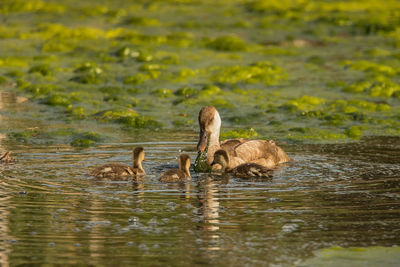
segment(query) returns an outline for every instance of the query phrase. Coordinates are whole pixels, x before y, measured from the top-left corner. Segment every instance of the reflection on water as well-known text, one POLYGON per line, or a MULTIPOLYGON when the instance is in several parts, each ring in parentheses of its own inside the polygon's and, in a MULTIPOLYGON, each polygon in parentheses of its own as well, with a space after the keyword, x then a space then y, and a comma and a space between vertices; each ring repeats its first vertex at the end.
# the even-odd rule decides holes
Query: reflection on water
POLYGON ((294 161, 277 169, 272 180, 247 180, 202 174, 194 174, 191 183, 173 185, 161 184, 158 180, 160 174, 167 168, 176 167, 176 158, 180 150, 194 146, 193 135, 189 135, 177 141, 160 142, 109 144, 85 150, 74 150, 68 147, 28 146, 11 146, 20 160, 17 164, 3 168, 0 175, 1 189, 0 201, 1 257, 2 266, 22 264, 53 264, 61 262, 68 264, 86 263, 92 265, 132 264, 143 265, 190 265, 194 264, 243 265, 293 264, 311 256, 318 249, 334 246, 390 246, 400 243, 400 227, 398 223, 400 198, 400 138, 369 138, 359 143, 335 145, 301 145, 287 148, 294 161), (91 168, 100 164, 113 161, 130 164, 131 150, 134 145, 145 146, 147 160, 143 165, 149 175, 137 183, 121 181, 108 181, 96 180, 85 175, 91 168))

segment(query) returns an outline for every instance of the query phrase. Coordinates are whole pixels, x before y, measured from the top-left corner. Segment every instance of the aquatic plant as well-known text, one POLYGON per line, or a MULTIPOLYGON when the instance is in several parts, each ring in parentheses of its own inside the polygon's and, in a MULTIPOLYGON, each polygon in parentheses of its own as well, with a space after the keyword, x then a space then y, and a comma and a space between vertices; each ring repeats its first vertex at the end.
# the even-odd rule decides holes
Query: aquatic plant
POLYGON ((220 136, 221 139, 236 138, 242 138, 247 139, 254 138, 258 136, 258 134, 254 128, 249 128, 247 129, 239 129, 228 131, 222 132, 220 136))
POLYGON ((94 132, 78 132, 74 134, 71 136, 72 140, 70 143, 71 146, 85 148, 83 147, 88 147, 94 145, 98 142, 102 141, 103 139, 98 133, 94 132))
POLYGON ((38 64, 40 65, 36 65, 30 68, 28 72, 31 73, 38 73, 44 76, 52 75, 52 70, 51 70, 49 65, 47 64, 38 64))
POLYGON ((246 66, 233 66, 218 68, 216 74, 211 78, 219 83, 226 83, 230 84, 243 83, 258 83, 262 82, 266 85, 273 85, 278 83, 286 79, 286 74, 283 69, 269 62, 259 62, 246 66))
POLYGON ((207 43, 207 47, 210 48, 221 51, 231 51, 229 52, 236 51, 243 51, 247 49, 247 45, 246 44, 243 40, 238 37, 234 36, 222 36, 217 38, 216 38, 211 41, 207 43))

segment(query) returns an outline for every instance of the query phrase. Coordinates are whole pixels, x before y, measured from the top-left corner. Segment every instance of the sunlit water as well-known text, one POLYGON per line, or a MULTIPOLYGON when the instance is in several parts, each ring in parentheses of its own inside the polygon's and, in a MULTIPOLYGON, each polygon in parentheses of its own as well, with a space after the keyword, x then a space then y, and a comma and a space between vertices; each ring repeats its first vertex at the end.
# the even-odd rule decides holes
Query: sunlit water
MULTIPOLYGON (((194 135, 188 135, 185 141, 109 144, 85 150, 73 150, 68 147, 49 147, 31 146, 15 148, 19 161, 16 165, 2 166, 0 207, 1 241, 2 264, 45 263, 84 263, 96 265, 126 264, 131 263, 147 265, 182 264, 229 264, 233 265, 254 264, 291 264, 311 256, 316 249, 333 246, 391 246, 399 243, 400 193, 400 138, 367 139, 361 143, 341 145, 290 146, 286 148, 294 161, 277 169, 272 180, 247 180, 202 174, 194 174, 191 182, 183 185, 166 185, 159 182, 158 177, 163 170, 176 165, 176 157, 180 151, 196 144, 189 141, 194 135), (147 160, 143 164, 148 174, 142 183, 97 180, 85 175, 92 167, 107 162, 122 162, 130 165, 131 148, 138 145, 145 146, 147 160)), ((195 152, 189 152, 194 160, 195 152)))
MULTIPOLYGON (((0 262, 2 266, 25 264, 61 264, 166 266, 171 265, 200 265, 205 264, 239 266, 250 265, 293 265, 312 257, 317 250, 334 246, 350 247, 391 246, 400 244, 400 138, 392 137, 367 138, 357 143, 328 145, 288 145, 284 147, 293 161, 276 169, 271 180, 256 179, 250 180, 214 175, 193 173, 193 180, 186 184, 164 185, 157 180, 162 172, 177 165, 176 160, 180 152, 188 152, 194 162, 197 133, 182 133, 173 136, 160 133, 119 143, 108 143, 88 149, 78 150, 67 146, 45 145, 3 144, 0 151, 12 150, 19 161, 12 165, 0 165, 0 262), (86 175, 93 167, 109 162, 131 163, 131 149, 139 145, 145 148, 147 160, 143 164, 147 174, 142 182, 98 180, 86 175)), ((3 104, 17 101, 10 96, 2 95, 3 104)))

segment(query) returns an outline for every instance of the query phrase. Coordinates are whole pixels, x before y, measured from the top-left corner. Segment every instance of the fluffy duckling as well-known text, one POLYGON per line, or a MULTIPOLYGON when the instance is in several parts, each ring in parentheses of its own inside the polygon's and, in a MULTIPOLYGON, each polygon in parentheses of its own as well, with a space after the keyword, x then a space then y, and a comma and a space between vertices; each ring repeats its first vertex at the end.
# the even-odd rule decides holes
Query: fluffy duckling
POLYGON ((136 177, 145 175, 145 172, 142 166, 142 163, 145 159, 144 147, 136 147, 133 151, 132 160, 134 165, 131 167, 125 164, 117 163, 110 163, 102 165, 98 167, 88 174, 97 178, 123 178, 136 177))
POLYGON ((10 151, 6 151, 0 158, 0 163, 3 163, 8 164, 17 162, 15 158, 10 156, 11 154, 11 152, 10 151))
POLYGON ((231 169, 228 167, 230 159, 228 154, 225 150, 221 149, 215 152, 214 156, 214 160, 212 165, 217 164, 221 165, 222 169, 220 170, 224 173, 231 173, 235 176, 244 178, 255 177, 271 177, 272 170, 261 165, 256 163, 244 163, 237 166, 231 169))
POLYGON ((162 182, 171 182, 169 183, 183 182, 191 179, 190 170, 189 172, 190 164, 190 156, 186 154, 181 154, 179 157, 178 162, 179 168, 177 169, 171 169, 166 171, 161 175, 160 180, 162 182))

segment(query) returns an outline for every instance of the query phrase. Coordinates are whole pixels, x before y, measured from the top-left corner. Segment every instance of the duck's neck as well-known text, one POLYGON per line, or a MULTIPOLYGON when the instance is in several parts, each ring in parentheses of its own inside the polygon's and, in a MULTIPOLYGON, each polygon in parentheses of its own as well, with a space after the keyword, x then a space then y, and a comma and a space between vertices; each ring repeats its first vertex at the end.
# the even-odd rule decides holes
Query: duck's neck
POLYGON ((133 166, 134 170, 136 168, 142 171, 144 170, 142 166, 142 162, 138 160, 135 160, 134 158, 133 162, 133 166))
POLYGON ((206 161, 209 166, 213 161, 215 152, 220 149, 219 137, 220 133, 219 128, 218 130, 212 133, 209 138, 209 141, 207 153, 207 159, 206 161))

